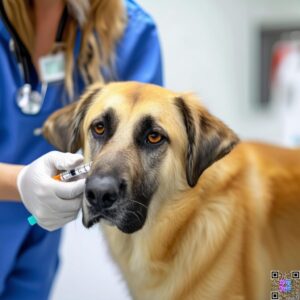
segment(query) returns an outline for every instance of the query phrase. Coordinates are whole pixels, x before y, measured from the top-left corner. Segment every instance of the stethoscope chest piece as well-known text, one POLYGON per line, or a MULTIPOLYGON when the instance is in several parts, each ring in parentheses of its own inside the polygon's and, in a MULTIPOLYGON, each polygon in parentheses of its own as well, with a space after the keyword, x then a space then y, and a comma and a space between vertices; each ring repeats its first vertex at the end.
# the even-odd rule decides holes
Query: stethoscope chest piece
POLYGON ((33 91, 30 84, 24 84, 18 91, 17 93, 16 100, 18 106, 24 114, 33 115, 38 114, 42 108, 44 95, 36 91, 33 91))

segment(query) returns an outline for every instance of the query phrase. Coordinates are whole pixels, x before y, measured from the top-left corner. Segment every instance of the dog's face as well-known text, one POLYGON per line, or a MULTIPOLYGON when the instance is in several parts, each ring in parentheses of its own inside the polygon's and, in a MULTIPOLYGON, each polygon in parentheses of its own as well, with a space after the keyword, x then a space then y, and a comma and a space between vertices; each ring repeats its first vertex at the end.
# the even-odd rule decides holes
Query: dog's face
POLYGON ((132 233, 142 228, 146 220, 150 205, 159 207, 164 199, 181 190, 193 187, 204 170, 217 160, 229 152, 238 141, 236 135, 220 121, 211 115, 202 107, 198 101, 187 95, 183 96, 157 86, 131 82, 126 83, 115 83, 102 87, 98 84, 91 86, 78 102, 60 110, 52 115, 45 124, 44 131, 46 138, 60 150, 76 152, 81 147, 87 161, 93 161, 92 169, 86 181, 86 186, 83 204, 83 223, 86 227, 90 227, 101 219, 105 219, 125 233, 132 233))

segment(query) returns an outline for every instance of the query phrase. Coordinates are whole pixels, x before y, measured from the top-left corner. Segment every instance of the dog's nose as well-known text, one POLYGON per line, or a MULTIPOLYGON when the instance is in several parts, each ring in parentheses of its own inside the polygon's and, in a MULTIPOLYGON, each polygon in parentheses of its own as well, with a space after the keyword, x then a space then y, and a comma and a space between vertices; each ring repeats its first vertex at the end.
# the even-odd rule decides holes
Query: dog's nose
POLYGON ((87 201, 94 207, 103 208, 108 208, 118 199, 119 191, 119 186, 118 181, 114 178, 109 176, 105 177, 93 176, 87 179, 85 192, 87 201))

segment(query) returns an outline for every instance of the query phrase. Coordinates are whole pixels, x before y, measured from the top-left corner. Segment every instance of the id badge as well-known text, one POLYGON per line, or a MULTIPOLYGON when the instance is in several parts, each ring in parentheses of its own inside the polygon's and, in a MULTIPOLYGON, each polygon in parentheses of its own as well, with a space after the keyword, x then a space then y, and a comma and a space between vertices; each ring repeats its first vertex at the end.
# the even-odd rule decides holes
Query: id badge
POLYGON ((65 77, 65 53, 63 52, 58 52, 58 53, 41 57, 39 60, 40 73, 42 82, 49 83, 63 80, 65 77))

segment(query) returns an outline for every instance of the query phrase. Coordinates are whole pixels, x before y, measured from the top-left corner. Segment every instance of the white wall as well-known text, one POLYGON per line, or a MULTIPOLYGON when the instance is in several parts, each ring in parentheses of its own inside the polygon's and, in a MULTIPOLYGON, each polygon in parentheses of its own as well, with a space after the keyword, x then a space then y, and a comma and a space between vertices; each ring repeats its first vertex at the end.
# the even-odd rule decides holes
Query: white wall
MULTIPOLYGON (((280 123, 277 119, 276 111, 260 111, 253 104, 256 100, 256 69, 258 48, 256 34, 260 22, 300 23, 300 2, 296 0, 190 0, 186 1, 178 0, 140 0, 139 2, 153 15, 159 27, 164 54, 166 87, 180 91, 185 90, 194 91, 199 94, 210 110, 221 118, 243 137, 262 139, 275 142, 280 142, 280 123)), ((80 220, 68 225, 65 231, 65 236, 62 245, 62 266, 53 293, 52 300, 75 300, 88 299, 123 300, 130 299, 120 276, 110 261, 103 238, 96 227, 91 230, 83 229, 80 220)))
POLYGON ((98 226, 94 226, 93 228, 88 230, 83 227, 81 221, 81 216, 74 222, 72 222, 65 227, 61 249, 61 267, 56 281, 51 299, 56 300, 129 300, 130 298, 123 280, 117 268, 111 260, 105 241, 98 226))
POLYGON ((152 13, 159 26, 164 51, 166 71, 166 86, 178 90, 191 90, 197 92, 205 104, 209 107, 211 111, 220 117, 236 130, 243 138, 260 139, 276 142, 280 142, 280 123, 276 120, 277 114, 272 111, 260 111, 252 104, 257 102, 257 68, 258 59, 257 54, 259 50, 257 33, 258 27, 261 23, 300 24, 300 2, 296 0, 191 0, 187 1, 173 0, 162 0, 156 1, 144 0, 140 1, 146 9, 152 13))

